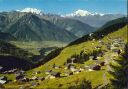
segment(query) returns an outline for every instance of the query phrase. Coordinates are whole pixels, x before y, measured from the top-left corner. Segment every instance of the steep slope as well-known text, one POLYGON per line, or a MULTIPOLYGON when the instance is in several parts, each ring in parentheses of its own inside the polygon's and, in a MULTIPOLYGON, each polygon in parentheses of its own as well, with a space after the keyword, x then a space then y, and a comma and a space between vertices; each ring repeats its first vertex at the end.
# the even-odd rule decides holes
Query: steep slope
POLYGON ((50 22, 43 19, 38 18, 35 14, 29 13, 27 13, 19 19, 13 24, 12 24, 4 29, 3 32, 9 33, 11 34, 19 40, 26 41, 58 41, 69 42, 77 38, 77 37, 73 35, 73 34, 69 32, 64 29, 59 28, 55 25, 51 23, 50 22))
POLYGON ((82 36, 95 31, 97 29, 87 24, 81 22, 81 21, 68 18, 64 18, 56 15, 45 15, 41 17, 53 23, 59 27, 63 29, 65 29, 70 32, 74 34, 78 37, 82 37, 82 36))

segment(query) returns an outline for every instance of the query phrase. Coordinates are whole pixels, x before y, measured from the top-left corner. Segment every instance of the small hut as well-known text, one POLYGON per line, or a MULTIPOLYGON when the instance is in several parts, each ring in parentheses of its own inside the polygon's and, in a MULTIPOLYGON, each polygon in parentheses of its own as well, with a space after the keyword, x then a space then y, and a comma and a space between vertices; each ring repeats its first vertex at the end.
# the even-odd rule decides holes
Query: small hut
POLYGON ((66 66, 65 69, 70 69, 71 66, 75 66, 73 64, 69 63, 68 63, 64 66, 66 66))
POLYGON ((112 51, 118 54, 121 54, 121 50, 119 49, 113 49, 112 51))
POLYGON ((71 58, 67 60, 67 64, 69 63, 73 64, 78 62, 77 61, 76 58, 71 58))
POLYGON ((42 72, 40 71, 36 71, 35 74, 40 74, 42 72))
POLYGON ((81 72, 81 71, 77 69, 77 70, 74 71, 74 74, 77 74, 81 72))
POLYGON ((29 82, 30 80, 31 79, 25 77, 21 79, 18 81, 25 82, 29 82))
POLYGON ((53 71, 51 70, 47 70, 46 69, 45 74, 49 74, 53 71))
POLYGON ((97 65, 104 66, 105 64, 105 62, 103 61, 97 60, 96 63, 97 65))
POLYGON ((4 84, 8 82, 6 81, 8 81, 6 76, 2 76, 1 78, 0 76, 0 84, 4 84))
POLYGON ((90 69, 95 70, 100 70, 101 68, 102 67, 96 64, 93 65, 92 66, 91 64, 90 69))
POLYGON ((7 80, 7 77, 6 76, 2 76, 1 78, 0 76, 0 80, 7 80))
POLYGON ((18 71, 17 69, 11 69, 13 70, 9 70, 8 73, 9 74, 14 73, 18 71))
POLYGON ((59 69, 61 67, 54 64, 53 67, 55 69, 59 69))
POLYGON ((73 72, 69 71, 70 72, 65 72, 65 75, 68 76, 73 75, 73 72))
POLYGON ((34 80, 38 80, 38 77, 34 76, 30 79, 34 80))
POLYGON ((39 76, 38 80, 42 81, 46 79, 44 77, 40 77, 39 76))
POLYGON ((20 73, 18 74, 16 74, 16 80, 20 80, 24 78, 24 75, 20 73))
POLYGON ((52 76, 56 78, 56 77, 60 77, 61 72, 60 74, 60 72, 55 72, 53 71, 49 74, 52 76))

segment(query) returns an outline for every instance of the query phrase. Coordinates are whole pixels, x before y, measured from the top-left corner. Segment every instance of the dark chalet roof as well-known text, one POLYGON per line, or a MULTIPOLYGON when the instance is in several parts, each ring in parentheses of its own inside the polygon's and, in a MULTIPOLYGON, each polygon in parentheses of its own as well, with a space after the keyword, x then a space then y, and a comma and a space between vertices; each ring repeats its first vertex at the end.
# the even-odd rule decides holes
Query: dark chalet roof
POLYGON ((96 64, 94 64, 89 66, 90 68, 91 69, 96 70, 100 70, 101 68, 102 67, 96 64))
POLYGON ((6 76, 2 76, 1 78, 0 76, 0 80, 7 80, 7 77, 6 76))
POLYGON ((51 70, 47 70, 44 72, 48 72, 49 73, 53 71, 51 70))
POLYGON ((53 72, 53 70, 50 74, 53 76, 60 76, 61 73, 59 72, 53 72))

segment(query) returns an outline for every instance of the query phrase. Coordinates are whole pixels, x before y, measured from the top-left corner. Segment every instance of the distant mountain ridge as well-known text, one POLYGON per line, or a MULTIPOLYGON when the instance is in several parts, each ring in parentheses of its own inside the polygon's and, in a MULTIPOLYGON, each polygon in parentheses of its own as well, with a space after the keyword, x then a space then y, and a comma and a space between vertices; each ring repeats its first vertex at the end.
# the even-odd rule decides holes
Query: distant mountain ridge
POLYGON ((84 16, 92 16, 97 15, 102 16, 106 14, 97 13, 93 13, 86 10, 83 10, 79 9, 77 10, 72 13, 64 15, 64 17, 71 17, 84 16))
POLYGON ((82 21, 83 22, 90 25, 91 26, 100 28, 98 27, 100 27, 106 23, 106 22, 119 18, 124 17, 127 15, 119 14, 105 14, 94 12, 95 13, 84 10, 80 10, 82 9, 78 10, 72 13, 64 15, 63 17, 68 18, 70 18, 82 21))
MULTIPOLYGON (((107 22, 118 18, 126 16, 127 15, 121 14, 117 14, 107 13, 103 14, 105 13, 93 12, 87 10, 79 9, 71 13, 63 15, 64 14, 59 15, 59 17, 72 18, 73 19, 80 20, 80 21, 89 25, 93 27, 100 27, 106 23, 107 22)), ((17 10, 20 12, 29 12, 41 15, 47 14, 46 13, 41 11, 41 10, 34 8, 26 8, 22 10, 17 10)))
POLYGON ((68 31, 72 33, 76 36, 78 37, 82 37, 82 36, 91 32, 97 31, 95 30, 97 29, 89 25, 78 20, 68 18, 64 18, 56 15, 46 15, 41 17, 41 18, 45 19, 51 22, 57 26, 68 31))

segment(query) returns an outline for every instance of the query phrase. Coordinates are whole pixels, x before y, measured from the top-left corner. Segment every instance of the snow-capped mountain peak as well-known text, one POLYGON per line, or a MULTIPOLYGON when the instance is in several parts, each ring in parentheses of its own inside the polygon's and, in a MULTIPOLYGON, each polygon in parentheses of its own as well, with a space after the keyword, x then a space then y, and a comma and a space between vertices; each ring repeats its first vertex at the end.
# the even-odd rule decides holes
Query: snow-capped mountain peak
POLYGON ((70 14, 67 14, 64 16, 68 17, 81 16, 91 16, 98 15, 103 16, 104 14, 97 13, 93 13, 86 10, 82 10, 80 9, 70 14))
POLYGON ((104 16, 105 14, 95 12, 94 14, 93 12, 93 15, 97 15, 104 16))
POLYGON ((21 12, 29 12, 27 13, 31 12, 30 13, 38 14, 42 15, 42 11, 38 9, 34 8, 26 8, 20 11, 21 12))
POLYGON ((91 13, 89 11, 81 10, 80 9, 75 12, 74 13, 75 15, 84 16, 91 15, 91 13))

